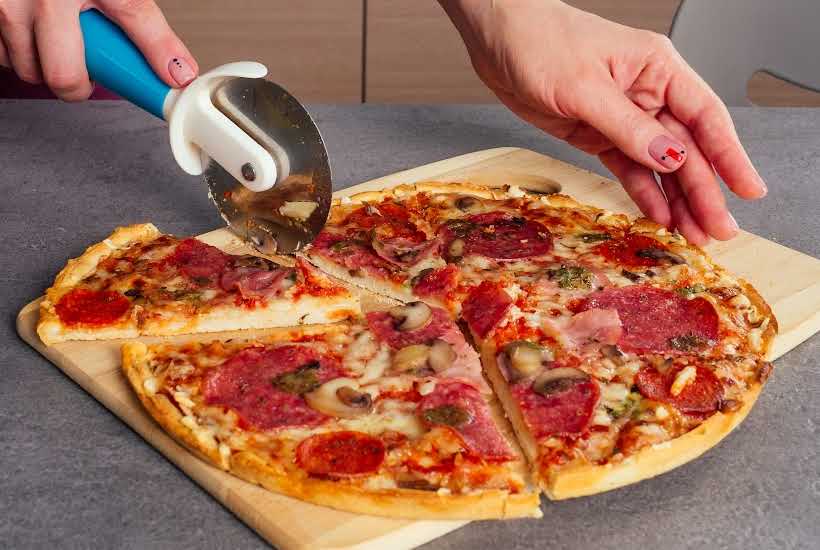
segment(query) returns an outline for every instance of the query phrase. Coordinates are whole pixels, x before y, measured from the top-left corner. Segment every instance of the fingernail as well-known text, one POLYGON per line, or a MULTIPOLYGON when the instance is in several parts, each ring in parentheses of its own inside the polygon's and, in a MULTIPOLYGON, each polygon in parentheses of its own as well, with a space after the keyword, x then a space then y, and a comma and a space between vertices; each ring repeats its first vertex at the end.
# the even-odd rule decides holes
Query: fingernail
POLYGON ((667 136, 662 135, 653 139, 649 145, 648 150, 650 155, 657 161, 665 167, 670 169, 674 169, 678 167, 684 162, 686 153, 683 145, 679 142, 667 136))
POLYGON ((729 212, 728 215, 730 219, 732 225, 735 230, 739 230, 739 226, 736 220, 732 214, 733 213, 729 212))
POLYGON ((169 72, 176 83, 180 86, 185 86, 191 82, 196 76, 195 72, 188 62, 184 59, 175 57, 169 62, 168 67, 169 72))

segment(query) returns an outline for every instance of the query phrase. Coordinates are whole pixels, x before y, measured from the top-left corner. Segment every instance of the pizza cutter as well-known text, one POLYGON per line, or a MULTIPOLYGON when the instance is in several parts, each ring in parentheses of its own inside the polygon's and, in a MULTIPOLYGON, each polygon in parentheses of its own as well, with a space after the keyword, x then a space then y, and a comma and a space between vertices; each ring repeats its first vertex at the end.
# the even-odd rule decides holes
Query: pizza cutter
POLYGON ((264 254, 280 254, 294 252, 310 242, 322 228, 329 212, 331 196, 331 174, 326 148, 316 125, 302 104, 283 88, 262 78, 267 74, 266 66, 255 62, 235 62, 220 66, 199 76, 183 89, 172 89, 159 79, 140 52, 123 31, 98 11, 88 10, 80 14, 87 68, 92 79, 143 109, 169 123, 170 144, 175 159, 186 173, 202 176, 221 216, 233 232, 264 254))

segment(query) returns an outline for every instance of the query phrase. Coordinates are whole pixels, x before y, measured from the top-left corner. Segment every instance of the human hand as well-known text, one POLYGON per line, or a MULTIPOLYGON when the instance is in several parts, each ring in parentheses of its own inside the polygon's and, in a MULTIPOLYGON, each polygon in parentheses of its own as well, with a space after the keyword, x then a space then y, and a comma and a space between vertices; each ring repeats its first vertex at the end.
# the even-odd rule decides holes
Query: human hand
POLYGON ((82 36, 79 21, 79 12, 96 7, 122 28, 144 55, 156 74, 167 84, 173 87, 185 86, 197 75, 198 65, 191 54, 169 26, 158 6, 150 0, 0 0, 0 64, 13 69, 22 80, 34 84, 46 83, 55 95, 66 101, 80 101, 88 98, 93 88, 86 70, 82 36))
POLYGON ((553 0, 439 0, 461 34, 477 74, 508 108, 524 120, 588 153, 597 155, 619 180, 643 214, 664 226, 677 228, 689 241, 704 245, 712 237, 725 241, 736 235, 738 226, 728 210, 715 170, 735 194, 748 200, 764 197, 767 190, 740 143, 725 105, 677 52, 666 36, 617 24, 553 0), (654 172, 660 175, 659 187, 654 172))

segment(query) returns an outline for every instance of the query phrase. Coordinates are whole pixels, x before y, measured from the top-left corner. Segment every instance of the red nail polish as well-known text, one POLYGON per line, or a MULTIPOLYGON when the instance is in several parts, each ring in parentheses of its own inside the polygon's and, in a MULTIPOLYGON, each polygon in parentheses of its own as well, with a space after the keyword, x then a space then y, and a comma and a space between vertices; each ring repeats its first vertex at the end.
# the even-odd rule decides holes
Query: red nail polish
POLYGON ((671 169, 677 169, 685 159, 686 152, 683 145, 675 140, 667 136, 658 136, 652 140, 648 147, 648 151, 651 157, 666 168, 671 169))
POLYGON ((666 152, 666 156, 670 157, 677 162, 682 162, 683 158, 684 151, 682 150, 679 152, 672 148, 668 148, 666 152))

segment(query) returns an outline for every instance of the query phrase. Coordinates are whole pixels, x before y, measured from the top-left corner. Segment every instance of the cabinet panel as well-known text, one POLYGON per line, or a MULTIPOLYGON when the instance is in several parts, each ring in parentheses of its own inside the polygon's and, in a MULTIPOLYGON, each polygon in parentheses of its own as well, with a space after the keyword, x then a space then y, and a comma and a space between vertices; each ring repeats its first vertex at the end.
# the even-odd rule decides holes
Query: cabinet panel
POLYGON ((158 0, 166 17, 194 54, 203 70, 233 60, 256 60, 268 65, 270 77, 302 100, 323 102, 360 102, 362 90, 363 0, 301 0, 297 2, 281 0, 158 0))

